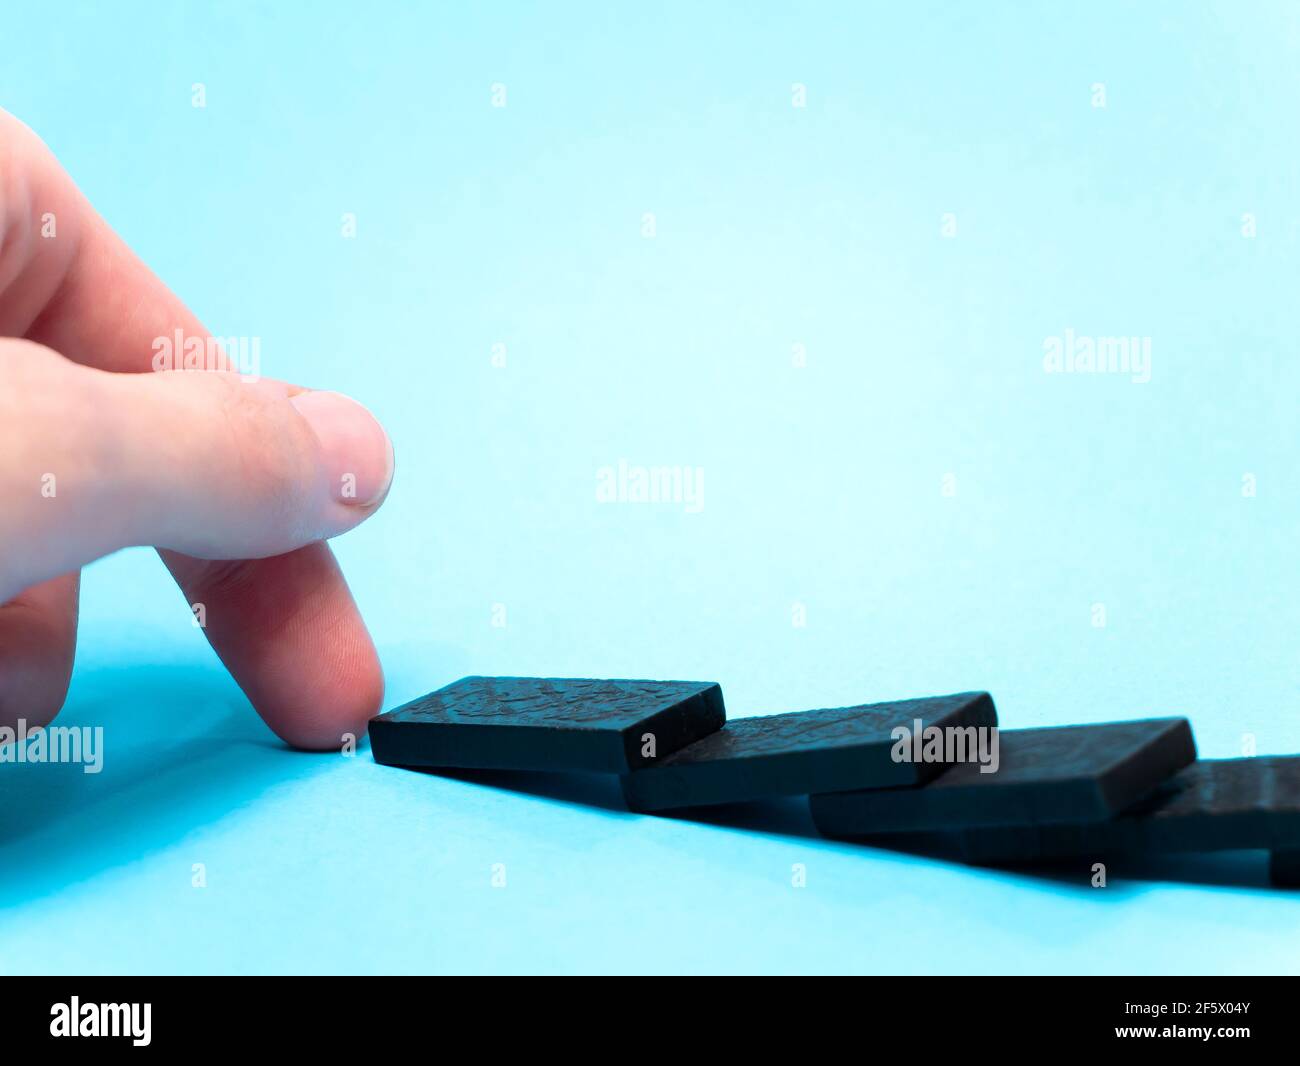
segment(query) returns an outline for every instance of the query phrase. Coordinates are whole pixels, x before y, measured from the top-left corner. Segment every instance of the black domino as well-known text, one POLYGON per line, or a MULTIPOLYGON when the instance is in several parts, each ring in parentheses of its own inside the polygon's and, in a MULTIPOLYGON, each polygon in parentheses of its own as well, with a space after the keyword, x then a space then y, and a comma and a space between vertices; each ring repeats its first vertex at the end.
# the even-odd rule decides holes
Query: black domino
POLYGON ((810 803, 817 828, 828 836, 856 837, 880 834, 948 831, 976 826, 1033 826, 1039 824, 1094 822, 1110 818, 1149 793, 1195 759, 1195 746, 1187 719, 1173 718, 999 732, 999 766, 987 774, 983 766, 964 762, 922 788, 816 794, 810 803))
POLYGON ((527 677, 467 677, 371 720, 369 732, 374 759, 382 764, 417 767, 626 773, 672 753, 720 729, 726 718, 720 685, 710 682, 526 678, 527 677))
POLYGON ((996 733, 996 709, 988 693, 972 693, 737 719, 711 735, 622 778, 627 806, 636 811, 654 811, 806 794, 823 789, 855 789, 917 784, 930 780, 947 768, 947 760, 927 761, 922 745, 900 741, 897 729, 920 737, 928 729, 952 730, 966 758, 978 755, 978 729, 996 733))
POLYGON ((1271 851, 1271 874, 1274 882, 1300 888, 1300 756, 1197 761, 1165 782, 1149 796, 1111 820, 1088 824, 977 828, 949 834, 919 835, 906 842, 911 845, 933 848, 974 863, 1017 863, 1104 855, 1263 849, 1271 851))

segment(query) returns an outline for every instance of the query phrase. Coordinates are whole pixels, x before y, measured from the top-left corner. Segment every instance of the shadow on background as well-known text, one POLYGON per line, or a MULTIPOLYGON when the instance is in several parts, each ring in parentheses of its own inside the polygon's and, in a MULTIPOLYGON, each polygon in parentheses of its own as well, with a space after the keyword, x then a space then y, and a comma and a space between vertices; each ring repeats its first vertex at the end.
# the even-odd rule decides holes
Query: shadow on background
POLYGON ((481 786, 506 790, 571 805, 595 808, 612 813, 632 817, 623 801, 621 789, 616 776, 612 774, 589 774, 531 771, 488 771, 447 769, 409 768, 414 771, 481 786))
POLYGON ((285 776, 285 759, 294 757, 262 723, 234 682, 220 669, 198 664, 94 671, 77 676, 70 701, 55 721, 56 726, 103 727, 102 771, 88 775, 78 764, 0 763, 0 909, 29 901, 176 842, 189 832, 249 802, 285 776))
MULTIPOLYGON (((0 764, 0 909, 25 903, 178 842, 189 833, 249 803, 286 778, 286 759, 294 761, 293 775, 325 769, 327 763, 287 750, 261 722, 235 684, 220 668, 197 664, 93 671, 78 676, 72 698, 56 724, 104 728, 103 770, 89 775, 78 765, 0 764)), ((661 817, 747 833, 808 840, 845 853, 860 851, 962 865, 934 851, 829 840, 818 835, 803 797, 684 810, 651 816, 628 813, 615 775, 498 771, 426 770, 420 772, 628 818, 661 817)), ((973 868, 1076 890, 1099 899, 1129 898, 1149 883, 1170 882, 1229 888, 1270 889, 1266 852, 1229 853, 1106 857, 1109 891, 1099 892, 1091 887, 1091 859, 1038 865, 973 868)))
POLYGON ((1260 850, 1158 855, 1111 855, 1037 863, 975 866, 942 851, 918 846, 887 845, 878 838, 869 844, 825 838, 816 830, 805 796, 677 810, 651 815, 633 815, 627 810, 615 775, 421 769, 426 773, 574 805, 589 806, 634 817, 659 817, 763 835, 807 839, 846 852, 867 850, 879 855, 899 855, 1032 881, 1046 882, 1102 900, 1128 899, 1151 883, 1175 883, 1211 887, 1283 891, 1269 881, 1268 852, 1260 850), (1092 862, 1101 860, 1106 864, 1107 892, 1092 887, 1092 862))

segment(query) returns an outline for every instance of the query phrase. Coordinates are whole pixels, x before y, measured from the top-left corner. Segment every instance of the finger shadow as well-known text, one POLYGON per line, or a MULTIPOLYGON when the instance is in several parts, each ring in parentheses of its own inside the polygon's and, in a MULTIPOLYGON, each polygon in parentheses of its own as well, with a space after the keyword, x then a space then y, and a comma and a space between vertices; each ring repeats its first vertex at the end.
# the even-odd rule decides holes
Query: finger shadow
POLYGON ((88 773, 86 763, 0 762, 0 910, 44 895, 174 843, 186 834, 250 800, 284 778, 286 748, 278 747, 237 686, 219 667, 199 664, 99 670, 77 674, 68 703, 52 725, 102 729, 100 771, 88 773))

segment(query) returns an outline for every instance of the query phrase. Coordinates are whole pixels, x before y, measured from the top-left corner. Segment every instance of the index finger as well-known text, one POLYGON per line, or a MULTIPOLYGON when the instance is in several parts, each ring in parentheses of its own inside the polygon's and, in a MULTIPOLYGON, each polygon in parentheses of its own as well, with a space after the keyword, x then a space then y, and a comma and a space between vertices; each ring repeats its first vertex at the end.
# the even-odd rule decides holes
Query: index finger
MULTIPOLYGON (((18 120, 0 110, 0 335, 26 338, 51 347, 74 361, 109 371, 144 372, 153 369, 154 340, 178 335, 210 342, 210 334, 178 298, 146 267, 96 212, 38 137, 18 120)), ((285 556, 259 560, 216 563, 168 553, 165 560, 190 600, 202 595, 209 623, 204 633, 269 726, 290 743, 313 748, 334 747, 346 733, 359 734, 382 700, 383 682, 377 654, 330 548, 316 543, 285 556)), ((168 441, 159 441, 160 461, 167 455, 168 441)))

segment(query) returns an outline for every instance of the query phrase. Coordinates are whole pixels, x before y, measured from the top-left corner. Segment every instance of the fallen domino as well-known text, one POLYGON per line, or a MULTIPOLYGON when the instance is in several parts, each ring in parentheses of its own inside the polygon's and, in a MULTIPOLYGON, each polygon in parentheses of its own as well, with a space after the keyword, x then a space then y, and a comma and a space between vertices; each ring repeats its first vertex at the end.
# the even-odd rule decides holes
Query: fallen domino
POLYGON ((711 682, 532 678, 471 676, 372 719, 368 727, 373 756, 381 764, 410 767, 627 773, 719 730, 726 718, 720 685, 711 682))
POLYGON ((1300 757, 1197 761, 1189 724, 1181 718, 999 732, 992 698, 981 692, 726 721, 720 686, 712 682, 468 677, 372 720, 370 733, 375 760, 395 766, 618 773, 631 809, 656 811, 809 793, 815 823, 825 835, 941 850, 978 863, 1022 862, 1105 853, 1268 849, 1274 882, 1300 887, 1300 757), (930 734, 963 744, 928 750, 930 734))
POLYGON ((994 769, 968 762, 955 766, 924 787, 815 794, 811 799, 812 814, 819 831, 831 837, 855 837, 881 834, 949 831, 978 826, 1029 826, 1045 823, 1098 822, 1112 817, 1146 795, 1196 758, 1195 746, 1189 723, 1181 717, 1087 725, 999 731, 999 763, 994 769))
POLYGON ((904 844, 942 851, 974 864, 1017 863, 1105 855, 1263 849, 1270 850, 1270 875, 1276 884, 1300 888, 1300 756, 1197 761, 1174 776, 1148 796, 1113 819, 1088 823, 971 828, 959 832, 873 838, 873 842, 904 844))
POLYGON ((923 784, 947 770, 954 747, 927 760, 924 742, 912 743, 913 739, 942 734, 960 741, 963 755, 978 756, 982 731, 996 735, 997 714, 989 693, 971 692, 945 696, 736 719, 710 735, 621 778, 624 796, 631 810, 646 812, 807 794, 814 791, 856 789, 923 784))
POLYGON ((630 809, 652 811, 809 793, 814 788, 857 788, 920 784, 937 776, 952 761, 941 752, 931 757, 920 738, 936 731, 961 741, 961 751, 977 756, 982 733, 996 735, 996 712, 990 695, 978 692, 741 719, 726 725, 720 689, 712 683, 642 681, 468 677, 372 720, 369 727, 373 753, 380 763, 409 767, 619 772, 630 809))

